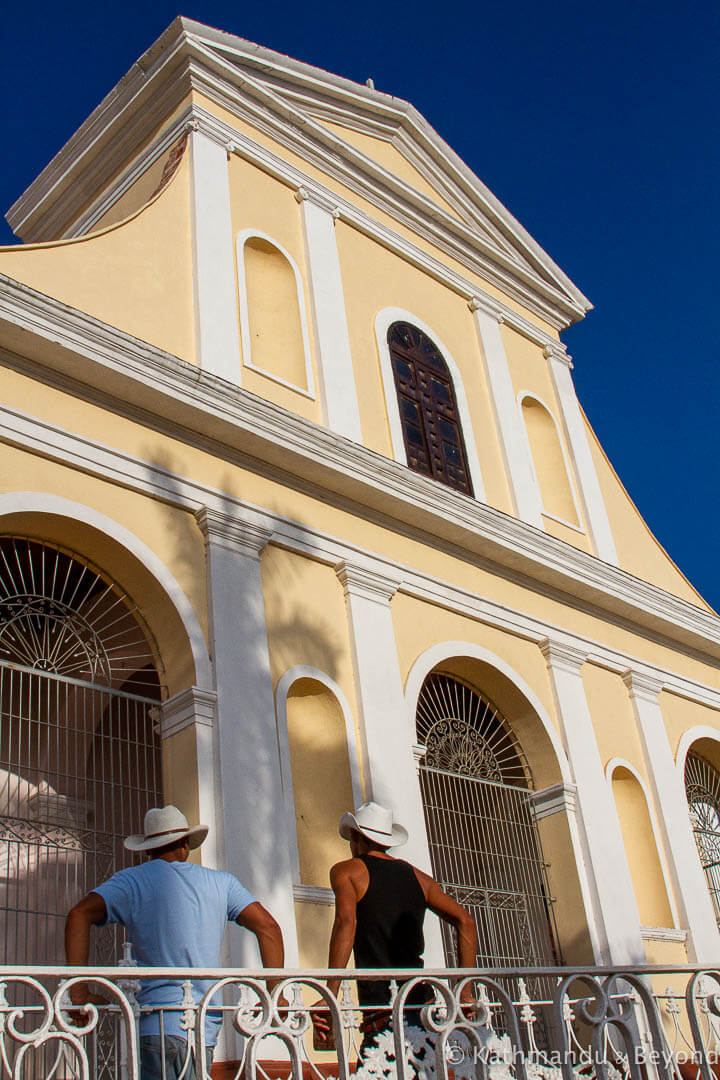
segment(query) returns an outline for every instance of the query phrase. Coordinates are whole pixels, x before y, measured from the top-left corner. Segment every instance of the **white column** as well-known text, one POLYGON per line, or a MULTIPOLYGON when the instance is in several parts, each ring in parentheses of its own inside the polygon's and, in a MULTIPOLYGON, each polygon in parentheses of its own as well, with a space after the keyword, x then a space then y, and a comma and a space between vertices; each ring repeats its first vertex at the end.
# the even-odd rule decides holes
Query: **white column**
POLYGON ((362 442, 356 387, 335 229, 338 212, 314 191, 301 186, 296 193, 296 200, 301 203, 307 256, 307 264, 316 341, 318 350, 319 377, 326 423, 331 430, 358 443, 362 442))
POLYGON ((583 416, 577 398, 571 374, 572 362, 560 343, 545 348, 544 352, 550 363, 550 367, 563 416, 564 423, 584 507, 586 521, 597 556, 612 565, 618 565, 618 558, 608 516, 594 462, 583 416))
POLYGON ((639 915, 615 803, 605 776, 582 680, 581 669, 586 657, 578 650, 546 640, 542 647, 552 679, 558 715, 561 722, 566 751, 576 786, 587 879, 594 918, 590 917, 589 928, 597 963, 616 965, 645 963, 645 955, 641 937, 639 915))
POLYGON ((688 933, 687 945, 689 963, 716 964, 720 961, 720 937, 704 873, 701 866, 690 822, 683 777, 674 760, 658 698, 662 685, 661 680, 629 671, 625 678, 640 732, 647 771, 668 861, 670 874, 680 917, 688 933))
POLYGON ((201 864, 215 869, 225 865, 225 849, 222 808, 216 783, 217 763, 215 748, 215 724, 217 695, 213 692, 193 686, 165 701, 160 707, 160 726, 162 740, 169 738, 189 727, 194 729, 197 767, 197 797, 199 822, 209 826, 209 833, 200 850, 201 864))
MULTIPOLYGON (((297 965, 297 939, 294 912, 290 847, 282 792, 281 773, 261 578, 260 555, 271 533, 262 526, 203 509, 196 516, 205 537, 212 651, 217 683, 217 741, 227 866, 274 915, 282 927, 288 966, 297 965)), ((231 934, 231 961, 234 966, 256 966, 260 960, 250 934, 231 934)))
POLYGON ((516 514, 522 520, 542 529, 542 501, 531 462, 531 453, 526 430, 519 411, 508 362, 500 332, 501 313, 474 297, 468 305, 473 314, 486 370, 502 452, 516 514))
POLYGON ((193 279, 197 359, 202 369, 237 385, 241 382, 241 360, 237 288, 233 244, 227 152, 227 148, 201 130, 192 130, 190 137, 192 237, 193 241, 193 279))
MULTIPOLYGON (((353 657, 354 677, 360 713, 361 750, 366 797, 392 808, 396 819, 408 829, 410 839, 396 854, 428 872, 432 872, 422 802, 413 749, 414 741, 409 730, 390 602, 400 583, 373 566, 352 565, 346 562, 337 567, 338 576, 344 587, 353 657)), ((427 918, 425 932, 426 940, 425 963, 429 966, 443 966, 445 962, 439 926, 436 920, 427 918)))

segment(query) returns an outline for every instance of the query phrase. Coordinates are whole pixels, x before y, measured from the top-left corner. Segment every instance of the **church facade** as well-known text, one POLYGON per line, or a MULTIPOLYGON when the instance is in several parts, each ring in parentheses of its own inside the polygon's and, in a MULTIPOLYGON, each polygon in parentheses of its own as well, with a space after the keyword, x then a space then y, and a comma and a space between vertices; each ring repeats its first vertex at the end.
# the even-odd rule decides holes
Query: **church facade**
MULTIPOLYGON (((579 405, 561 332, 588 312, 589 301, 409 104, 201 25, 179 18, 138 61, 8 212, 22 244, 0 250, 0 676, 3 756, 0 857, 10 885, 1 918, 9 963, 58 963, 66 908, 124 861, 122 836, 138 831, 146 808, 167 800, 212 829, 199 858, 237 874, 283 925, 290 966, 325 966, 332 911, 327 869, 347 851, 336 830, 342 812, 369 798, 388 804, 411 833, 406 856, 432 872, 477 917, 481 966, 718 962, 720 803, 720 621, 653 538, 601 449, 579 405)), ((453 949, 434 927, 425 959, 443 966, 453 949)), ((227 958, 236 967, 255 963, 238 934, 227 958)), ((114 941, 97 955, 112 963, 114 941)))

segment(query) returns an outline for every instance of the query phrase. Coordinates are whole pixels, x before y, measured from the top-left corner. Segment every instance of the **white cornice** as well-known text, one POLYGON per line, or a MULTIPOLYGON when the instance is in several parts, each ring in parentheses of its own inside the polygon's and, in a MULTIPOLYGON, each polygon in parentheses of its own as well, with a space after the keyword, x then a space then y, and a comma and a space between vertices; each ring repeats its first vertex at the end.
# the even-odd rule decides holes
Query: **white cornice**
POLYGON ((197 725, 212 727, 215 722, 217 702, 217 694, 213 691, 208 691, 196 686, 192 686, 164 702, 158 709, 161 717, 160 729, 162 739, 168 738, 189 727, 197 725))
POLYGON ((271 538, 272 530, 254 520, 216 511, 204 506, 196 512, 195 516, 205 540, 251 556, 258 557, 271 538))
MULTIPOLYGON (((221 457, 353 511, 359 506, 387 528, 399 528, 466 561, 597 616, 706 657, 720 657, 720 618, 603 562, 512 517, 454 491, 285 410, 9 279, 0 278, 0 336, 11 348, 2 361, 80 397, 84 397, 221 457)), ((150 466, 116 450, 84 441, 8 408, 2 411, 2 438, 87 470, 88 455, 99 474, 123 485, 146 484, 150 466)), ((152 468, 152 494, 196 511, 208 501, 199 487, 183 502, 174 473, 152 468)), ((412 591, 415 586, 433 603, 446 603, 447 587, 415 573, 403 578, 403 588, 412 591)), ((537 640, 558 636, 552 627, 520 616, 515 631, 537 640)), ((495 608, 456 588, 451 594, 477 618, 495 608)), ((226 500, 220 506, 242 519, 241 501, 226 500)), ((644 670, 632 657, 621 664, 624 669, 644 670)), ((344 560, 351 545, 337 551, 335 563, 344 560)), ((608 650, 608 665, 620 662, 608 650)), ((605 654, 593 645, 592 654, 605 654)))
POLYGON ((337 576, 343 586, 345 595, 357 596, 383 604, 388 604, 397 591, 401 582, 401 577, 379 571, 377 564, 365 566, 357 562, 343 561, 336 569, 337 576))
MULTIPOLYGON (((473 179, 472 192, 478 208, 475 225, 469 226, 344 141, 279 94, 262 75, 267 63, 252 74, 223 58, 205 42, 187 33, 182 22, 177 20, 97 109, 8 212, 8 219, 15 231, 31 242, 61 237, 83 213, 88 192, 103 190, 127 161, 131 161, 151 139, 161 121, 195 88, 284 144, 499 287, 559 329, 578 319, 589 309, 589 302, 464 164, 464 187, 473 179), (483 236, 483 214, 496 222, 483 236)), ((458 173, 459 160, 411 106, 401 103, 400 111, 416 136, 422 128, 448 171, 458 173)), ((277 57, 294 73, 307 67, 263 50, 264 55, 277 57)), ((326 92, 334 78, 322 72, 326 92)), ((95 217, 95 207, 85 212, 95 217)))

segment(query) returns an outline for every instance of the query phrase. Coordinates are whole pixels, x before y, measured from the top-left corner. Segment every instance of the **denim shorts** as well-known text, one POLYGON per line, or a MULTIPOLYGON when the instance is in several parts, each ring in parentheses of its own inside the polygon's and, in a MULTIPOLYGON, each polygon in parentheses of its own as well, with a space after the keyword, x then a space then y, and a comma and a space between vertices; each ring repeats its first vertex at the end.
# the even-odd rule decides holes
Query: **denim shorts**
MULTIPOLYGON (((175 1080, 182 1075, 189 1049, 187 1041, 179 1036, 167 1035, 163 1036, 141 1036, 139 1040, 140 1060, 140 1080, 175 1080)), ((187 1071, 182 1080, 201 1080, 196 1073, 194 1057, 191 1053, 191 1060, 187 1071)), ((209 1047, 206 1051, 206 1070, 205 1075, 209 1077, 213 1054, 213 1049, 209 1047)))

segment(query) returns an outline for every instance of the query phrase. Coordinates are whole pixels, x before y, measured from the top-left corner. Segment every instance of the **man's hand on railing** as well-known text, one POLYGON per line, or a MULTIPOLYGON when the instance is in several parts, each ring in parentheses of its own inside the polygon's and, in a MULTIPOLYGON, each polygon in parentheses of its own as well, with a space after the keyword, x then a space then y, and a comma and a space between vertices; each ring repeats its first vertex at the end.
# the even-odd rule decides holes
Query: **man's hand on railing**
POLYGON ((331 1051, 335 1049, 335 1041, 332 1026, 330 1010, 326 1001, 321 997, 309 1007, 310 1014, 313 1027, 313 1049, 331 1051))
POLYGON ((68 1014, 72 1023, 80 1027, 87 1025, 90 1010, 84 1006, 93 1005, 109 1005, 110 1001, 107 997, 90 992, 86 983, 77 983, 70 988, 69 995, 73 1008, 68 1010, 68 1014))

